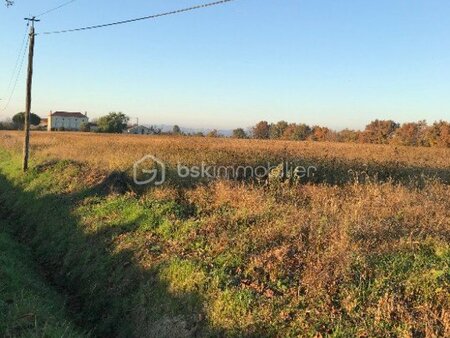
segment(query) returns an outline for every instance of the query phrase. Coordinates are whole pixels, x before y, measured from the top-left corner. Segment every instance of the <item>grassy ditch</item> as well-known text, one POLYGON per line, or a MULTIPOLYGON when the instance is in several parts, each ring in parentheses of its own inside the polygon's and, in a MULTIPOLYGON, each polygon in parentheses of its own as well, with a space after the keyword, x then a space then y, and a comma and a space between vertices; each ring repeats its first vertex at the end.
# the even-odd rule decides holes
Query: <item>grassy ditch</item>
POLYGON ((90 336, 82 333, 68 320, 69 316, 66 312, 64 299, 50 287, 36 269, 32 255, 26 247, 16 242, 4 229, 9 228, 2 219, 0 223, 0 336, 5 337, 85 337, 90 336))

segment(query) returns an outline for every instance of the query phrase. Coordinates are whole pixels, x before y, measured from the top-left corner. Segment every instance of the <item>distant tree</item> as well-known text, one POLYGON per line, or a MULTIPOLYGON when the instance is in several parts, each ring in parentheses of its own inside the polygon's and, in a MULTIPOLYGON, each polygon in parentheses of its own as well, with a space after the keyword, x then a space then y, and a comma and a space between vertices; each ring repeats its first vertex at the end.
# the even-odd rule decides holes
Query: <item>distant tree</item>
POLYGON ((204 137, 205 136, 203 132, 196 132, 191 135, 193 136, 200 137, 204 137))
POLYGON ((410 146, 416 146, 427 145, 427 142, 424 137, 426 132, 428 128, 425 121, 421 121, 417 122, 411 122, 402 124, 402 126, 396 130, 392 139, 391 143, 399 145, 410 146))
POLYGON ((275 124, 270 124, 269 131, 269 138, 274 139, 281 139, 285 131, 288 126, 288 123, 285 121, 280 121, 275 124))
POLYGON ((8 119, 0 122, 0 130, 12 130, 16 129, 12 120, 8 119))
POLYGON ((305 140, 309 137, 311 133, 311 129, 308 125, 304 124, 302 124, 290 123, 284 131, 283 136, 284 139, 291 140, 305 140))
POLYGON ((360 136, 361 132, 359 131, 352 130, 348 129, 345 129, 338 132, 337 131, 336 137, 338 142, 351 142, 356 143, 360 141, 360 136))
POLYGON ((8 7, 13 5, 14 4, 14 0, 5 0, 5 5, 8 7))
POLYGON ((399 124, 391 120, 380 120, 376 119, 376 120, 367 125, 363 134, 364 140, 365 142, 372 143, 384 144, 389 143, 395 132, 399 128, 399 124))
POLYGON ((440 136, 438 144, 443 147, 450 147, 450 123, 440 121, 442 122, 440 126, 440 136))
MULTIPOLYGON (((21 113, 18 113, 12 117, 12 120, 16 127, 17 128, 23 128, 23 127, 25 123, 25 113, 23 112, 19 112, 21 113)), ((33 113, 31 113, 30 116, 30 124, 36 126, 40 124, 41 120, 39 116, 33 113)))
POLYGON ((270 135, 270 127, 267 121, 259 121, 252 129, 253 138, 260 139, 268 139, 270 135))
POLYGON ((88 123, 82 122, 80 125, 80 131, 85 132, 90 132, 90 124, 88 123))
POLYGON ((238 128, 233 130, 232 135, 233 138, 242 139, 246 139, 247 137, 247 135, 243 128, 238 128))
POLYGON ((317 126, 313 126, 311 132, 311 133, 309 138, 314 141, 332 141, 335 139, 333 131, 326 127, 317 126))
POLYGON ((212 130, 207 133, 207 137, 214 137, 216 138, 220 136, 217 130, 215 129, 212 130))
POLYGON ((450 123, 445 121, 440 121, 438 122, 434 122, 433 125, 428 127, 424 134, 423 141, 427 145, 434 147, 450 147, 450 123))
POLYGON ((172 133, 176 135, 182 134, 181 133, 181 129, 178 125, 174 125, 172 129, 172 133))
POLYGON ((107 115, 99 118, 97 123, 100 132, 111 133, 122 133, 127 126, 129 119, 130 118, 121 112, 112 112, 107 115))

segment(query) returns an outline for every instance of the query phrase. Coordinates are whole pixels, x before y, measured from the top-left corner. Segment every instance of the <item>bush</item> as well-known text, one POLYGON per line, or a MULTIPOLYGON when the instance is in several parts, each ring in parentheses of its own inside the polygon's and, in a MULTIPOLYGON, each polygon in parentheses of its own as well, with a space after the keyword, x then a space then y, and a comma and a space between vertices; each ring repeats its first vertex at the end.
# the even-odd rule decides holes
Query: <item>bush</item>
POLYGON ((122 133, 127 126, 128 120, 129 122, 129 117, 124 114, 120 112, 112 112, 105 116, 99 118, 97 123, 99 128, 99 132, 110 133, 122 133))

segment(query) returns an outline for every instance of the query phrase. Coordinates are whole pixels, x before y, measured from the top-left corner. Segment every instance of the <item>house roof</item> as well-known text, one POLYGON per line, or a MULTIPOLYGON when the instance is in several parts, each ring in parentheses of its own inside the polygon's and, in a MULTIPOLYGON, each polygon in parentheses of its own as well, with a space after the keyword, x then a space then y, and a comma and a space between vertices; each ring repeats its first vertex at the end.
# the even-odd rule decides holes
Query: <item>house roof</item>
POLYGON ((57 111, 53 113, 52 112, 51 116, 64 117, 85 118, 87 116, 79 112, 71 112, 57 111))

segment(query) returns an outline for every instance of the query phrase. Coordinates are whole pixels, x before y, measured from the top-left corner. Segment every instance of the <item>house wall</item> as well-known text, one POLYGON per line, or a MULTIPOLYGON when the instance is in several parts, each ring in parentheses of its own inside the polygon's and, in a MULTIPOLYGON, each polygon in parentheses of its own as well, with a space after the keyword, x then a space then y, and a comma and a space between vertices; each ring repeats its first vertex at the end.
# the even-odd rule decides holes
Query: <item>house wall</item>
POLYGON ((51 124, 49 121, 49 128, 51 125, 51 129, 56 129, 63 128, 67 130, 80 130, 80 127, 82 123, 88 123, 88 118, 86 117, 82 118, 76 117, 68 117, 52 116, 51 119, 51 124))

